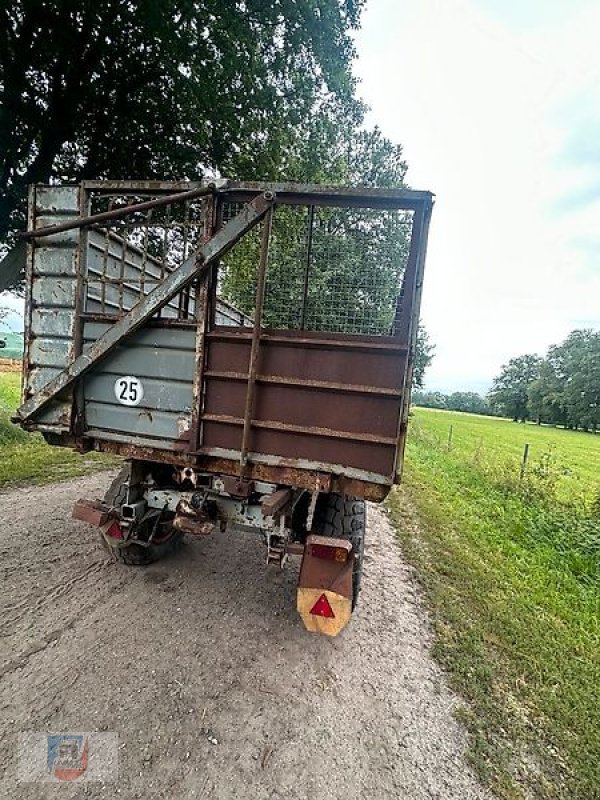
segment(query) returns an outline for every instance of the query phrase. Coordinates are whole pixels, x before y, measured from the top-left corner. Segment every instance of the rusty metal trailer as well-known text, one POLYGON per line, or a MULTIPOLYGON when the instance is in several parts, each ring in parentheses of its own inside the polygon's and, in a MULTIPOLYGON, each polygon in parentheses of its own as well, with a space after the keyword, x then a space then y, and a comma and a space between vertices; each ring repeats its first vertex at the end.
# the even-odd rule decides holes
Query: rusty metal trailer
POLYGON ((115 453, 128 463, 103 500, 79 501, 74 516, 98 525, 109 552, 125 563, 147 563, 170 551, 186 534, 202 535, 233 525, 261 532, 267 546, 267 562, 284 563, 290 553, 303 555, 297 605, 308 629, 335 634, 345 625, 358 595, 364 540, 364 500, 382 501, 401 475, 428 228, 433 201, 431 193, 400 189, 350 189, 310 185, 216 181, 191 182, 88 181, 76 186, 32 186, 26 240, 26 311, 23 402, 15 418, 25 429, 40 431, 51 444, 115 453))

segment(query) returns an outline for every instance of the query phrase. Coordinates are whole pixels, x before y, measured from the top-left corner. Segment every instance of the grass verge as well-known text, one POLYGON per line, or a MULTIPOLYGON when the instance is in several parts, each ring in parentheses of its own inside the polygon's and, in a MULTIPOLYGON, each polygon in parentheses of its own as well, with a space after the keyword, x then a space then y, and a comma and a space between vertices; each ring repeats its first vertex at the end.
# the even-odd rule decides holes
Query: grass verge
POLYGON ((17 372, 0 373, 0 486, 23 483, 47 483, 87 474, 110 467, 117 462, 113 457, 95 453, 79 454, 66 448, 50 447, 41 435, 27 433, 10 422, 10 416, 19 403, 21 375, 17 372))
POLYGON ((505 461, 495 471, 488 460, 485 469, 459 452, 449 451, 436 433, 428 414, 421 412, 414 418, 408 448, 404 488, 390 496, 389 507, 407 556, 419 572, 431 610, 436 635, 435 654, 446 669, 453 687, 469 702, 461 714, 471 735, 469 759, 483 780, 502 798, 534 797, 547 799, 593 800, 600 797, 600 706, 597 699, 600 682, 600 519, 595 517, 593 507, 561 501, 548 470, 532 468, 532 477, 519 486, 507 478, 505 461))

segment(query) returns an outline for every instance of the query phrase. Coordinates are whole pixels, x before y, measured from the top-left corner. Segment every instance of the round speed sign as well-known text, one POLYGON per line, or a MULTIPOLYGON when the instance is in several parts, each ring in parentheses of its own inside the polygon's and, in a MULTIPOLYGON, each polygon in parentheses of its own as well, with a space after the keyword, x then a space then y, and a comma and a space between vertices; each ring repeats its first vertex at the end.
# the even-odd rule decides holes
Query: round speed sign
POLYGON ((134 376, 124 376, 119 378, 115 381, 114 388, 115 398, 122 404, 126 406, 136 406, 140 404, 144 396, 144 388, 140 379, 134 376))

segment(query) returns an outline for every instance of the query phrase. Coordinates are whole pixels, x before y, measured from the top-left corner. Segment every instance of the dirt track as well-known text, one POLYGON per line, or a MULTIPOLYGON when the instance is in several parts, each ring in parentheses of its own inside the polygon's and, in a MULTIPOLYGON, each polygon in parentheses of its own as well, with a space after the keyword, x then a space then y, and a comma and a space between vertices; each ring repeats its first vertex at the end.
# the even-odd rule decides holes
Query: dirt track
POLYGON ((469 772, 463 759, 465 737, 452 715, 456 703, 429 654, 430 632, 410 570, 403 564, 387 519, 379 508, 370 508, 364 587, 356 614, 347 631, 334 640, 305 633, 294 609, 296 564, 285 570, 264 567, 264 547, 251 535, 216 534, 213 538, 189 541, 175 557, 147 568, 125 568, 110 562, 93 529, 69 519, 73 501, 81 496, 101 496, 109 480, 106 474, 45 487, 0 493, 0 568, 2 576, 0 631, 0 798, 217 798, 341 800, 387 798, 465 800, 488 797, 469 772), (116 731, 119 736, 119 779, 117 784, 16 784, 17 734, 26 731, 116 731))

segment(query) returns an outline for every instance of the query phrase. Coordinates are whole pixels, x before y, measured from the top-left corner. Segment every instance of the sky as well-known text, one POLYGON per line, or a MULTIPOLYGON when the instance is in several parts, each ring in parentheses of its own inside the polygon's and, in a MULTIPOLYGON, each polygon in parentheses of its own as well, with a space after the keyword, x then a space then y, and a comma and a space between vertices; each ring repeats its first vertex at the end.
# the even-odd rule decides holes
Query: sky
POLYGON ((426 376, 426 388, 447 391, 463 389, 485 392, 500 369, 511 357, 529 352, 542 354, 578 326, 600 328, 600 4, 597 0, 368 0, 356 41, 358 56, 355 66, 360 95, 370 107, 369 124, 377 124, 389 138, 402 144, 409 167, 407 182, 415 189, 429 189, 436 194, 426 268, 422 317, 437 350, 426 376))

